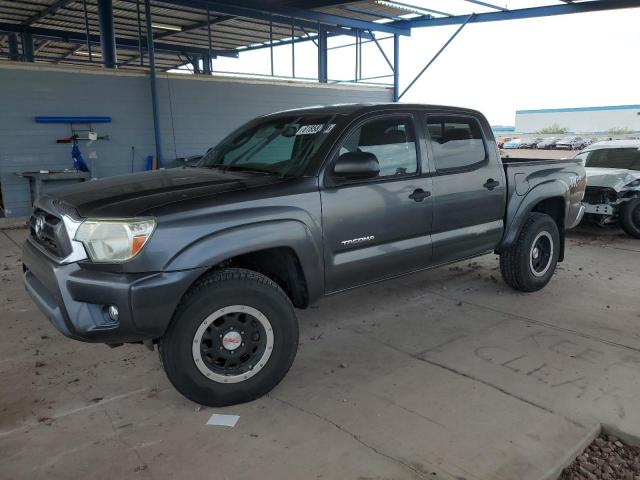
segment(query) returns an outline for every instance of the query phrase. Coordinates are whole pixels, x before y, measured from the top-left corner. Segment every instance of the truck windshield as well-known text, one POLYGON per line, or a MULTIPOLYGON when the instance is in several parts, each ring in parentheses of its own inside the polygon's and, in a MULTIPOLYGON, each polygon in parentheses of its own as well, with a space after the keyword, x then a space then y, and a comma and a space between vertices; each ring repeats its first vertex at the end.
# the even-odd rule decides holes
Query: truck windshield
POLYGON ((205 154, 197 166, 205 168, 221 168, 225 170, 244 170, 284 176, 300 176, 313 155, 335 125, 333 121, 336 116, 295 114, 290 116, 267 119, 257 124, 252 124, 235 132, 205 154))
POLYGON ((585 167, 610 168, 636 170, 640 170, 640 150, 637 148, 604 148, 580 153, 576 158, 583 161, 585 167))

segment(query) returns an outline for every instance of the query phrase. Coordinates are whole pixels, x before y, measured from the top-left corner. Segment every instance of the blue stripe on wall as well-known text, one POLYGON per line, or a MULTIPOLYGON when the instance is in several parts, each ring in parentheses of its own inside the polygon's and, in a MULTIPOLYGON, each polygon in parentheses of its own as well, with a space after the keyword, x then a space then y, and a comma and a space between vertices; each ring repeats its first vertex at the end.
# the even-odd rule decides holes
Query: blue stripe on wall
POLYGON ((618 105, 616 106, 608 106, 586 107, 562 108, 541 109, 533 110, 517 110, 515 115, 522 114, 554 113, 575 112, 600 111, 611 110, 640 110, 640 105, 618 105))

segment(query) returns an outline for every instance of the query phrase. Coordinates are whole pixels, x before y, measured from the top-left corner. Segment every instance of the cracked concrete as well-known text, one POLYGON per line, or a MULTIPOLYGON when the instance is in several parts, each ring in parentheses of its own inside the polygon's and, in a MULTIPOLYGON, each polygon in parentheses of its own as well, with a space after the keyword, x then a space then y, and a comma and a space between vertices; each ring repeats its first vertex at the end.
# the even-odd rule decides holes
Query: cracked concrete
POLYGON ((640 391, 640 299, 640 243, 618 233, 580 228, 568 238, 567 258, 546 290, 535 294, 515 293, 502 284, 494 255, 332 296, 299 314, 302 328, 299 354, 289 375, 271 394, 254 402, 224 409, 199 408, 179 395, 165 378, 156 355, 137 345, 114 349, 71 341, 58 334, 29 302, 20 283, 19 247, 25 231, 0 231, 0 307, 3 330, 0 347, 0 478, 126 478, 157 479, 195 477, 222 479, 516 479, 552 478, 558 467, 592 437, 600 424, 640 436, 640 413, 635 409, 640 391), (235 429, 206 426, 206 421, 212 412, 241 415, 235 429))

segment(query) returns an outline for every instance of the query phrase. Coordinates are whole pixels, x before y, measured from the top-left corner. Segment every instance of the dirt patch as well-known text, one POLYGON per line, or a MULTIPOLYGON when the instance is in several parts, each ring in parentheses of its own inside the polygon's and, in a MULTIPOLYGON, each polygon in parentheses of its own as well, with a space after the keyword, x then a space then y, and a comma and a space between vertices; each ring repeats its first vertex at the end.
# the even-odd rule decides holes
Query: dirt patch
POLYGON ((574 462, 563 470, 559 480, 640 480, 640 447, 627 445, 614 436, 603 434, 594 440, 583 453, 578 456, 574 462))

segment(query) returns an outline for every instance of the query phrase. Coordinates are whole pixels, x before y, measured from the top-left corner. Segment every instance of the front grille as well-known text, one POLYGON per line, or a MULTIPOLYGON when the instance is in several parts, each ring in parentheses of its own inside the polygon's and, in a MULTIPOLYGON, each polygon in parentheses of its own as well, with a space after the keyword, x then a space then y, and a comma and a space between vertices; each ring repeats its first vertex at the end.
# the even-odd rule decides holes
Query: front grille
POLYGON ((41 209, 36 209, 30 219, 30 235, 31 239, 41 246, 48 252, 55 257, 61 259, 66 257, 71 253, 72 248, 63 220, 58 216, 45 211, 41 209), (36 225, 39 218, 42 218, 42 228, 39 235, 36 233, 37 229, 36 225))
POLYGON ((585 191, 585 195, 583 201, 589 204, 603 204, 613 202, 617 199, 617 195, 616 191, 610 188, 600 187, 593 187, 587 186, 585 191))

